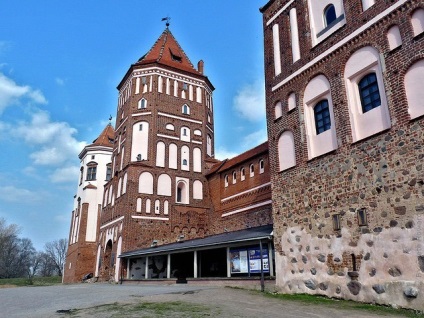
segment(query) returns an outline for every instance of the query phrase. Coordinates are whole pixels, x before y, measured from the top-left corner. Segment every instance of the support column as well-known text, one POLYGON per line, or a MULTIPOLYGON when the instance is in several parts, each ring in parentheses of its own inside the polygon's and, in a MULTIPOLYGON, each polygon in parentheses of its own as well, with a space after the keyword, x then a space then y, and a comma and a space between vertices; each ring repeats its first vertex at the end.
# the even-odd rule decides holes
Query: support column
POLYGON ((230 247, 228 247, 226 248, 227 260, 227 277, 231 277, 231 264, 230 251, 230 247))
POLYGON ((150 257, 146 256, 145 272, 145 279, 146 279, 150 278, 147 276, 149 276, 148 272, 149 274, 149 258, 150 257))
POLYGON ((168 254, 167 257, 167 278, 170 279, 171 277, 171 254, 168 254))
POLYGON ((268 260, 269 264, 270 276, 275 276, 274 270, 273 257, 274 253, 272 249, 272 242, 269 242, 268 245, 268 260))
POLYGON ((126 279, 130 279, 130 266, 131 260, 129 257, 127 260, 127 275, 126 279))
POLYGON ((193 263, 194 269, 194 278, 197 278, 198 277, 198 273, 197 258, 197 251, 194 251, 194 256, 193 261, 194 259, 193 263))

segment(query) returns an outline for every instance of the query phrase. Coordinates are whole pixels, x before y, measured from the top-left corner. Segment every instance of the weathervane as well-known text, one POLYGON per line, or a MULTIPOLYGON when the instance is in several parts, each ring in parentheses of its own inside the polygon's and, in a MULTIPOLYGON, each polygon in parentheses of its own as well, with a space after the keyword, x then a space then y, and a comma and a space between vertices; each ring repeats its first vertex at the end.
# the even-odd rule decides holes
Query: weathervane
POLYGON ((171 18, 168 16, 163 18, 162 17, 161 21, 167 21, 166 24, 167 29, 168 28, 170 24, 169 22, 171 18))

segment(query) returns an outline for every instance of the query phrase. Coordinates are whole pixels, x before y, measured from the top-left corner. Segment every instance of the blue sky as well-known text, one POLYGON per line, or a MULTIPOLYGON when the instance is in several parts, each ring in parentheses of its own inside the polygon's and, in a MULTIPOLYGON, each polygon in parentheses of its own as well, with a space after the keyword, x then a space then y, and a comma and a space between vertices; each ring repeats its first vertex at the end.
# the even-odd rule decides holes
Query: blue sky
POLYGON ((0 144, 3 150, 0 160, 0 217, 4 217, 8 223, 17 223, 21 228, 21 236, 30 238, 40 251, 46 242, 68 236, 73 200, 78 180, 79 153, 86 144, 93 141, 108 122, 109 115, 115 116, 117 101, 117 86, 130 65, 147 52, 165 28, 162 17, 171 16, 170 29, 194 65, 201 59, 205 61, 205 72, 216 88, 214 95, 215 117, 215 155, 220 159, 234 156, 266 140, 264 88, 262 18, 258 8, 266 4, 266 0, 209 0, 157 1, 131 0, 119 1, 45 0, 41 1, 5 0, 0 11, 0 144))

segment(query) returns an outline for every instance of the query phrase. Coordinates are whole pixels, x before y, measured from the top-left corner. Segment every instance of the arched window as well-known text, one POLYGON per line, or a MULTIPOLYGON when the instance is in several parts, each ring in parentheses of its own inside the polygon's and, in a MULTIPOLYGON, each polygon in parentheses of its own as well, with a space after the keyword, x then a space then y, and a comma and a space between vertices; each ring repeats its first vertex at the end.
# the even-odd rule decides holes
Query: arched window
POLYGON ((203 200, 203 183, 201 181, 197 180, 196 179, 193 183, 193 199, 203 200))
POLYGON ((183 163, 182 164, 183 166, 187 166, 187 159, 183 159, 183 163))
POLYGON ((184 146, 181 147, 181 169, 187 171, 189 170, 189 165, 190 151, 189 147, 184 145, 184 146))
POLYGON ((169 214, 169 204, 167 200, 165 200, 164 203, 164 214, 167 215, 169 214))
POLYGON ((186 104, 185 103, 182 107, 182 113, 185 114, 189 115, 190 113, 190 107, 186 104))
POLYGON ((171 196, 171 179, 169 175, 165 174, 161 174, 158 178, 158 183, 157 188, 158 186, 157 193, 158 195, 171 196))
POLYGON ((166 129, 169 130, 170 130, 174 131, 175 127, 174 129, 174 125, 169 123, 169 124, 166 125, 166 129))
POLYGON ((151 173, 147 172, 142 172, 139 178, 139 193, 149 194, 153 194, 153 176, 151 173))
POLYGON ((280 136, 278 142, 278 151, 279 167, 279 171, 283 171, 296 165, 295 152, 294 137, 292 131, 284 131, 280 136))
POLYGON ((288 98, 288 109, 289 111, 296 108, 296 97, 295 93, 291 93, 288 98))
POLYGON ((237 172, 233 171, 232 176, 232 183, 235 184, 237 180, 236 177, 236 173, 237 172))
POLYGON ((402 40, 399 28, 397 25, 394 25, 388 30, 387 35, 390 50, 392 50, 402 45, 402 40))
POLYGON ((196 172, 202 172, 202 158, 201 149, 196 147, 196 148, 193 149, 193 171, 196 172))
POLYGON ((311 80, 305 88, 303 102, 304 100, 305 123, 308 154, 308 159, 314 158, 334 150, 337 148, 337 140, 334 122, 334 118, 332 104, 332 100, 330 83, 324 75, 318 75, 311 80))
POLYGON ((374 47, 368 46, 360 49, 353 53, 345 65, 345 69, 344 74, 346 86, 350 121, 352 134, 352 142, 358 141, 390 128, 391 124, 390 116, 385 91, 379 52, 374 47))
POLYGON ((145 209, 146 207, 146 213, 150 213, 151 211, 151 201, 150 199, 146 199, 146 204, 145 209))
POLYGON ((249 169, 250 171, 250 177, 253 177, 254 175, 254 166, 255 165, 251 164, 249 169))
POLYGON ((143 109, 147 108, 147 100, 144 98, 143 98, 139 100, 138 103, 138 109, 143 109))
POLYGON ((118 182, 118 186, 117 193, 116 197, 119 198, 121 194, 122 186, 122 178, 119 178, 118 182))
POLYGON ((324 16, 325 26, 328 26, 332 24, 336 19, 336 13, 335 8, 333 4, 329 4, 324 10, 324 16))
POLYGON ((281 117, 282 115, 282 105, 281 101, 278 101, 275 105, 275 119, 277 119, 281 117))
POLYGON ((224 183, 225 187, 228 187, 228 182, 229 180, 228 175, 225 175, 224 178, 224 183))
POLYGON ((411 17, 411 22, 414 36, 416 36, 424 32, 424 9, 420 8, 416 10, 415 10, 411 17))
POLYGON ((177 184, 177 193, 176 202, 179 203, 188 203, 187 196, 187 187, 185 182, 183 181, 179 181, 177 184))
POLYGON ((125 194, 126 192, 127 186, 127 182, 128 176, 126 172, 123 178, 122 194, 125 194))
POLYGON ((264 173, 264 161, 262 158, 259 162, 259 166, 260 170, 259 172, 260 174, 264 173))
POLYGON ((243 168, 245 167, 241 168, 240 173, 241 178, 240 176, 241 181, 244 181, 245 179, 245 168, 243 168))
POLYGON ((156 166, 161 167, 165 167, 165 143, 161 141, 160 140, 157 144, 156 155, 156 166))
POLYGON ((424 115, 424 106, 423 102, 424 98, 424 91, 422 87, 422 83, 424 82, 424 59, 421 59, 410 67, 406 73, 405 78, 405 88, 408 104, 408 111, 410 115, 411 119, 424 115))
POLYGON ((210 157, 212 154, 212 139, 210 135, 208 133, 207 138, 207 153, 210 157))
POLYGON ((178 148, 176 144, 171 143, 169 146, 169 154, 168 158, 169 162, 169 168, 173 169, 177 169, 177 161, 178 153, 177 155, 178 149, 178 148))
POLYGON ((159 200, 155 200, 155 214, 160 214, 160 202, 159 200))
POLYGON ((376 75, 375 73, 371 73, 366 75, 359 81, 358 85, 361 102, 362 108, 362 112, 365 113, 381 105, 381 101, 378 84, 376 75))
POLYGON ((329 109, 328 100, 327 99, 319 101, 315 106, 314 109, 315 126, 317 135, 322 133, 327 130, 331 129, 331 121, 329 109))
POLYGON ((141 213, 142 209, 142 200, 141 198, 137 198, 136 205, 136 211, 137 213, 141 213))
POLYGON ((189 142, 191 138, 191 133, 190 128, 186 127, 182 126, 184 127, 181 127, 180 134, 180 139, 183 141, 187 141, 189 142))
POLYGON ((89 162, 87 165, 87 169, 86 180, 88 181, 92 181, 96 180, 97 167, 97 163, 95 162, 89 162))

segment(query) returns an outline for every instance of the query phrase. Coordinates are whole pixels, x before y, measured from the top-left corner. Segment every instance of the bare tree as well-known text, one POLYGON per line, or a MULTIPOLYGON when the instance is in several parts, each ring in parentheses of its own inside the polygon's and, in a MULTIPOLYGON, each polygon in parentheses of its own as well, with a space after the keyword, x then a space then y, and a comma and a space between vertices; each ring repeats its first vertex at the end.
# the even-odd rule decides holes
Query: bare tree
POLYGON ((56 271, 56 266, 51 257, 45 252, 40 252, 39 255, 39 261, 38 272, 37 270, 38 275, 45 277, 52 276, 56 271))
POLYGON ((59 276, 62 276, 62 272, 66 257, 67 245, 68 245, 67 240, 68 239, 59 239, 45 244, 45 253, 49 256, 51 260, 54 264, 57 272, 59 276))

